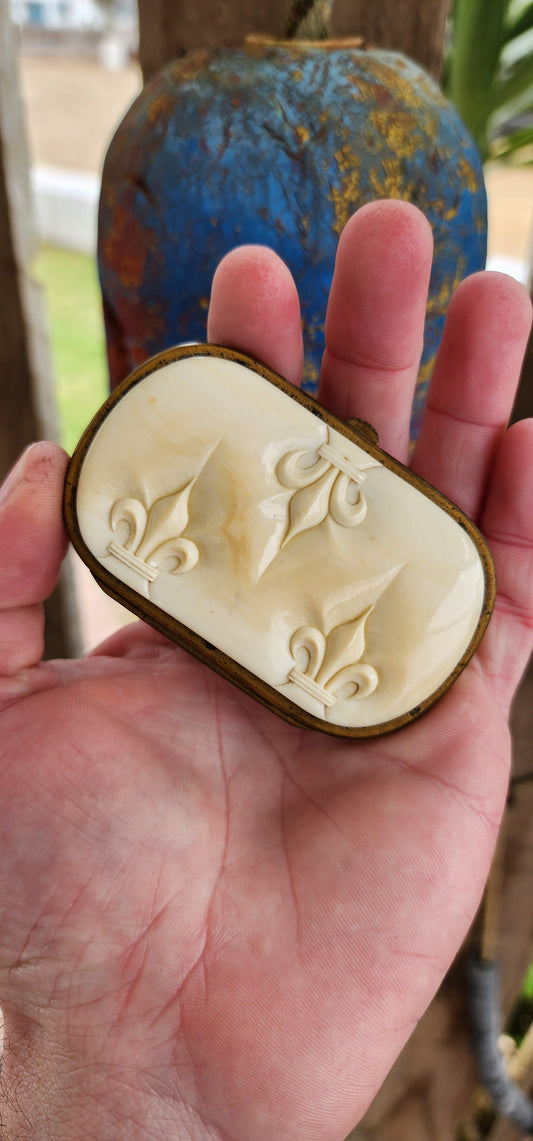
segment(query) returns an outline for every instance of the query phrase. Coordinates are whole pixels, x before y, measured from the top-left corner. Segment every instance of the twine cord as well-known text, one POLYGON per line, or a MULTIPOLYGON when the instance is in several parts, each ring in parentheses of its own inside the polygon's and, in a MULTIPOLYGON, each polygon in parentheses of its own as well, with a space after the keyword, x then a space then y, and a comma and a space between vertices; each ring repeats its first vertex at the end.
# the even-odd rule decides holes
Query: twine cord
POLYGON ((533 1060, 533 1031, 531 1027, 521 1046, 510 1061, 505 1058, 500 1047, 500 1038, 502 1031, 502 1018, 500 1004, 500 969, 497 956, 500 937, 500 926, 507 829, 505 820, 500 833, 483 903, 481 930, 477 949, 467 963, 467 996, 472 1049, 483 1085, 498 1112, 511 1121, 524 1133, 533 1136, 533 1103, 519 1083, 525 1079, 533 1060))
POLYGON ((528 1135, 533 1135, 533 1104, 528 1096, 516 1083, 509 1074, 505 1061, 498 1045, 498 1041, 501 1030, 501 1018, 499 998, 499 965, 495 962, 483 961, 473 956, 467 967, 469 1009, 473 1052, 475 1056, 482 1082, 498 1110, 528 1135))
POLYGON ((285 39, 306 39, 313 40, 328 39, 330 30, 330 24, 335 0, 290 0, 285 23, 285 39))

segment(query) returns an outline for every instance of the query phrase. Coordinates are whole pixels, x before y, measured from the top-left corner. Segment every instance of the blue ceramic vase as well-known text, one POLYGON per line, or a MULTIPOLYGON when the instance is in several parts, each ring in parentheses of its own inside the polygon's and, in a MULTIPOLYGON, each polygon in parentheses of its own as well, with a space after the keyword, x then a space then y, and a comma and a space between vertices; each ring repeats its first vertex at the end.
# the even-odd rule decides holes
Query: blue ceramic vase
POLYGON ((325 312, 339 234, 353 211, 375 199, 400 198, 419 206, 432 226, 436 249, 428 302, 424 348, 413 416, 412 435, 418 431, 426 391, 450 296, 461 279, 484 266, 486 253, 486 198, 480 156, 460 119, 437 86, 420 67, 394 52, 357 50, 338 41, 319 43, 254 43, 241 48, 194 52, 164 68, 144 89, 122 121, 109 148, 103 174, 99 226, 99 261, 112 385, 145 359, 179 341, 206 340, 206 317, 212 277, 219 260, 231 249, 243 243, 266 243, 280 255, 294 274, 301 301, 305 350, 304 388, 315 392, 322 354, 325 312))

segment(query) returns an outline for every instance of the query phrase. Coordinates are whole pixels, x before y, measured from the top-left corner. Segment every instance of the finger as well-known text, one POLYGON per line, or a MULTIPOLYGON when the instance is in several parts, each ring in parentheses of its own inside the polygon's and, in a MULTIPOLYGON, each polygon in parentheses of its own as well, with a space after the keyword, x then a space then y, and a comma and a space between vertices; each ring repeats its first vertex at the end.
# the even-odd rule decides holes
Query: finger
POLYGON ((256 358, 279 373, 294 384, 300 385, 303 365, 303 355, 300 308, 295 284, 287 266, 273 251, 261 246, 243 246, 233 251, 225 257, 218 267, 213 281, 208 322, 208 338, 210 342, 236 348, 256 358))
POLYGON ((480 648, 480 660, 491 678, 498 700, 507 712, 533 647, 533 419, 513 424, 504 435, 495 454, 488 493, 481 524, 495 561, 498 592, 494 614, 480 648))
POLYGON ((407 458, 412 401, 423 343, 423 331, 432 256, 432 238, 429 224, 418 210, 407 203, 385 201, 364 206, 351 218, 340 239, 325 325, 326 348, 323 360, 319 399, 343 420, 356 416, 368 421, 378 430, 381 446, 402 460, 407 458))
POLYGON ((36 663, 42 657, 44 621, 42 603, 51 593, 58 581, 61 563, 66 551, 67 541, 61 511, 63 485, 68 458, 61 448, 49 443, 39 443, 28 448, 14 467, 0 491, 0 674, 9 676, 36 663))
POLYGON ((451 301, 428 395, 421 431, 412 459, 412 468, 454 501, 473 519, 479 518, 495 452, 510 415, 531 322, 531 305, 525 289, 508 276, 497 273, 479 273, 467 279, 460 285, 451 301))

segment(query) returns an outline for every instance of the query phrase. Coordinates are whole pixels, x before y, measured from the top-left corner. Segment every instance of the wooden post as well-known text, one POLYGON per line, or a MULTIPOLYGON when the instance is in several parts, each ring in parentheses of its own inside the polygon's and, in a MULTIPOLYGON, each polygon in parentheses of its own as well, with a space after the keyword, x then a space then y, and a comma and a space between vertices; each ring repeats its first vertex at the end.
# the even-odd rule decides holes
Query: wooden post
POLYGON ((533 332, 529 340, 528 348, 526 352, 521 379, 513 411, 513 420, 519 420, 525 418, 533 417, 533 332))
POLYGON ((194 4, 186 0, 138 0, 140 37, 140 60, 145 81, 169 60, 197 48, 211 49, 221 46, 238 46, 249 33, 265 33, 275 36, 283 36, 287 4, 287 0, 265 0, 260 6, 253 0, 241 0, 237 3, 224 2, 220 0, 195 0, 194 4))
POLYGON ((446 24, 452 0, 375 0, 374 4, 365 0, 336 0, 333 23, 335 34, 340 35, 360 34, 369 45, 402 52, 417 62, 439 80, 442 72, 446 24))
MULTIPOLYGON (((140 60, 145 80, 171 59, 197 48, 211 49, 220 46, 235 46, 242 42, 246 35, 263 33, 283 37, 288 5, 287 0, 265 0, 260 6, 252 0, 240 0, 237 4, 219 0, 198 0, 193 4, 186 0, 138 0, 140 31, 140 60)), ((409 56, 428 70, 438 79, 442 70, 445 28, 451 0, 424 0, 423 4, 415 0, 381 0, 370 3, 366 0, 336 0, 332 23, 332 34, 342 36, 361 35, 370 45, 397 50, 409 56)))
MULTIPOLYGON (((41 438, 56 438, 50 352, 43 298, 39 286, 31 279, 30 269, 36 250, 33 228, 27 143, 21 103, 15 39, 7 5, 0 4, 0 380, 0 479, 4 476, 24 448, 31 442, 41 438)), ((72 599, 74 594, 66 583, 58 588, 46 606, 46 656, 67 656, 77 648, 72 599)))

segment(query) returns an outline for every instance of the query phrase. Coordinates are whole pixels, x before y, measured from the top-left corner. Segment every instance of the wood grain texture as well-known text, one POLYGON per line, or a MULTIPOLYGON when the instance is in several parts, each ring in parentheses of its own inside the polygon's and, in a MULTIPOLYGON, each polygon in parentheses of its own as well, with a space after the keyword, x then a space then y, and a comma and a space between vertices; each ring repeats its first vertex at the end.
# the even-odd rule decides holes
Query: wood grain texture
MULTIPOLYGON (((243 42, 247 35, 263 33, 278 37, 283 37, 287 12, 287 0, 268 0, 260 6, 249 0, 241 0, 237 3, 225 3, 220 0, 199 0, 193 5, 180 0, 139 0, 140 40, 140 60, 145 80, 149 78, 167 62, 193 49, 211 49, 218 46, 235 46, 243 42)), ((335 36, 360 36, 375 46, 402 52, 420 64, 438 80, 442 71, 445 27, 451 0, 402 0, 383 0, 379 3, 368 4, 365 0, 336 0, 330 32, 335 36)))
POLYGON ((340 36, 358 34, 370 45, 402 52, 420 64, 437 79, 442 75, 445 29, 451 0, 426 0, 422 3, 417 0, 383 0, 370 4, 365 0, 336 0, 332 25, 333 33, 340 36))
POLYGON ((30 442, 38 438, 37 414, 32 391, 32 380, 27 332, 19 274, 19 260, 16 255, 9 186, 9 149, 6 143, 4 124, 5 117, 9 115, 9 110, 3 104, 0 120, 0 286, 2 301, 0 308, 0 364, 2 411, 0 422, 0 477, 4 476, 24 447, 30 442))
POLYGON ((514 421, 533 416, 533 333, 530 337, 525 356, 519 388, 517 394, 513 411, 512 419, 514 421))
POLYGON ((198 0, 193 4, 180 0, 139 0, 140 52, 140 61, 145 81, 170 60, 198 48, 207 50, 220 46, 238 46, 251 33, 261 33, 281 37, 284 33, 287 4, 285 0, 268 0, 259 6, 252 0, 241 0, 237 3, 226 3, 221 0, 198 0))

